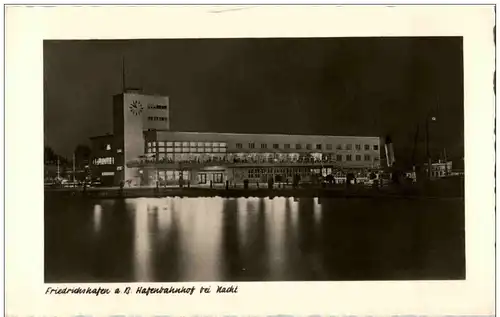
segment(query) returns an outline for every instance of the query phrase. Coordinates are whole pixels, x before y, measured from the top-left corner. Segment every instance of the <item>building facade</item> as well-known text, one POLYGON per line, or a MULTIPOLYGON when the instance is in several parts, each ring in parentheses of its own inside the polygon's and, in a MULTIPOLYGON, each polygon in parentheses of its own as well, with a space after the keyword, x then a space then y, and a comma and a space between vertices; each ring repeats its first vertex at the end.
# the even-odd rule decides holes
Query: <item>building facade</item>
MULTIPOLYGON (((431 164, 431 168, 430 175, 431 178, 438 178, 445 177, 451 175, 452 171, 452 161, 442 162, 444 161, 438 160, 440 161, 431 164)), ((428 173, 428 164, 425 164, 425 169, 428 173)))
POLYGON ((116 171, 115 159, 117 154, 114 142, 114 136, 110 134, 106 134, 106 135, 91 137, 91 158, 90 163, 92 167, 91 172, 94 180, 99 182, 105 186, 112 186, 116 183, 115 179, 116 171))
MULTIPOLYGON (((350 171, 363 172, 380 168, 380 137, 266 134, 211 133, 170 131, 170 107, 168 97, 143 95, 137 92, 128 92, 114 97, 113 108, 114 118, 114 135, 109 143, 111 148, 109 154, 115 158, 111 161, 108 156, 98 155, 106 161, 95 161, 95 163, 112 162, 109 166, 114 170, 113 184, 118 185, 122 182, 129 186, 142 186, 175 185, 180 184, 206 186, 217 184, 242 184, 245 180, 255 184, 264 183, 270 180, 291 183, 294 176, 298 176, 305 181, 315 176, 340 175, 350 171)), ((97 145, 98 138, 93 138, 97 145)))

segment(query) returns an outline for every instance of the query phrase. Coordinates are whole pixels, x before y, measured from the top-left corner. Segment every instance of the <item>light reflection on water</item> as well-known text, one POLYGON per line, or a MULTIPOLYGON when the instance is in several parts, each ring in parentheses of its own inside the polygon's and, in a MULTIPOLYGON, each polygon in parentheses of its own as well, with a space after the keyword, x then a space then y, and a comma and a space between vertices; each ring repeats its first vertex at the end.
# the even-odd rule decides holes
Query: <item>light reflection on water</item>
POLYGON ((87 205, 75 200, 46 202, 46 277, 54 281, 69 281, 86 282, 91 276, 93 281, 151 282, 160 281, 219 281, 264 280, 348 280, 394 278, 407 279, 429 271, 437 273, 424 275, 444 279, 451 265, 439 266, 443 263, 457 263, 452 276, 461 276, 464 267, 463 236, 463 202, 435 201, 425 203, 401 201, 375 202, 368 200, 354 200, 306 198, 203 198, 166 197, 95 201, 87 205), (433 221, 436 215, 444 220, 433 221))
POLYGON ((223 202, 221 198, 214 197, 205 200, 173 198, 179 200, 181 209, 175 209, 174 212, 178 215, 180 230, 180 249, 181 253, 180 264, 180 280, 186 280, 192 279, 197 280, 218 280, 220 276, 219 272, 220 266, 217 261, 220 259, 221 241, 221 223, 223 202))
POLYGON ((132 204, 134 221, 135 226, 134 227, 134 278, 138 281, 152 281, 151 254, 150 229, 148 223, 149 218, 151 214, 149 213, 148 202, 146 198, 139 198, 141 199, 130 200, 126 199, 126 204, 132 204))
POLYGON ((285 241, 285 213, 284 206, 285 198, 276 198, 266 202, 266 227, 268 231, 269 254, 268 258, 270 262, 270 266, 271 274, 280 278, 282 278, 281 273, 283 272, 282 267, 284 266, 286 259, 286 251, 284 247, 285 241))
POLYGON ((99 233, 101 229, 102 217, 102 207, 100 204, 96 204, 95 206, 94 204, 93 221, 93 225, 95 233, 97 234, 99 233))
POLYGON ((314 197, 313 199, 314 207, 314 217, 317 228, 318 227, 321 221, 322 211, 322 207, 321 205, 318 197, 314 197))
POLYGON ((249 224, 248 225, 249 218, 248 220, 249 206, 250 201, 248 199, 242 198, 237 198, 236 200, 237 204, 238 224, 237 222, 238 229, 238 233, 240 241, 241 246, 244 247, 247 245, 248 241, 248 233, 247 229, 249 224))

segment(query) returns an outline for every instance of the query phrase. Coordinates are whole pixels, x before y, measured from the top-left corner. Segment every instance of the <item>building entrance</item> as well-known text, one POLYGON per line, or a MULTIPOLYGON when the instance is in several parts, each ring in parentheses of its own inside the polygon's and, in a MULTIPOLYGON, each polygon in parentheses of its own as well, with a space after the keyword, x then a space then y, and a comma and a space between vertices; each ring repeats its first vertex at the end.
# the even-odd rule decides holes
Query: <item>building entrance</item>
POLYGON ((198 184, 208 184, 211 182, 216 184, 219 183, 223 183, 224 181, 224 173, 222 172, 202 172, 198 174, 198 184))

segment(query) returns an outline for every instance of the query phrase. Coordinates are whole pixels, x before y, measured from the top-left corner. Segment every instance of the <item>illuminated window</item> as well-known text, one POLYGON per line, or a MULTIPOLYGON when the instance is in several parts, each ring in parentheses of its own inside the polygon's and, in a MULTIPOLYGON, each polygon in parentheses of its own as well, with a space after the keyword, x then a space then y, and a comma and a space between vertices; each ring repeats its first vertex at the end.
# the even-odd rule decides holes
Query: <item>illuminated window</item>
POLYGON ((178 147, 176 146, 180 146, 183 144, 180 142, 175 142, 175 146, 178 147))
POLYGON ((370 148, 371 147, 367 144, 364 145, 364 150, 369 150, 370 148))
POLYGON ((109 144, 106 145, 106 150, 111 150, 111 145, 109 144))
POLYGON ((316 144, 316 150, 321 150, 322 149, 322 145, 320 144, 316 144))
POLYGON ((349 154, 347 155, 346 156, 346 161, 351 161, 352 160, 352 156, 349 154))
POLYGON ((284 144, 284 148, 286 149, 290 149, 290 144, 284 144))
POLYGON ((361 161, 361 155, 356 155, 356 161, 361 161))
POLYGON ((378 145, 374 145, 373 148, 374 150, 378 150, 378 145))
POLYGON ((218 146, 222 147, 226 147, 227 146, 225 142, 223 142, 218 144, 220 145, 218 146))
POLYGON ((165 152, 165 148, 164 147, 160 147, 159 150, 159 152, 165 152))
POLYGON ((204 145, 204 143, 202 142, 198 142, 197 145, 199 147, 203 147, 204 145))
POLYGON ((364 155, 364 160, 366 161, 370 161, 370 155, 364 155))
POLYGON ((254 149, 255 148, 255 144, 253 143, 249 143, 249 147, 250 149, 254 149))
POLYGON ((236 143, 236 148, 241 149, 242 148, 242 144, 240 143, 236 143))
POLYGON ((147 145, 149 147, 151 147, 152 143, 150 142, 148 142, 147 145))
POLYGON ((261 147, 262 149, 266 149, 267 148, 267 144, 263 143, 262 142, 261 147))
POLYGON ((166 152, 173 152, 173 148, 171 147, 167 147, 166 150, 166 152))
POLYGON ((190 146, 193 147, 194 147, 198 144, 195 142, 190 142, 190 146))
POLYGON ((122 149, 117 149, 117 153, 122 153, 122 149))
POLYGON ((190 152, 193 153, 197 151, 197 148, 195 147, 190 147, 190 152))
POLYGON ((214 147, 213 150, 213 152, 219 152, 219 148, 218 147, 214 147))
POLYGON ((205 142, 205 147, 211 147, 212 145, 212 143, 210 142, 205 142))
POLYGON ((217 142, 213 142, 212 145, 214 147, 218 147, 219 145, 219 143, 217 142))
POLYGON ((336 160, 338 161, 342 161, 342 155, 336 155, 336 160))
POLYGON ((163 141, 159 141, 158 144, 158 146, 165 146, 165 142, 163 141))
POLYGON ((346 147, 347 150, 352 150, 352 144, 347 144, 346 147))
POLYGON ((273 144, 273 148, 275 149, 279 149, 279 144, 273 144))
POLYGON ((326 150, 332 150, 332 144, 327 144, 326 148, 328 149, 326 150))
POLYGON ((302 144, 296 144, 296 149, 300 150, 302 148, 301 145, 302 144))
POLYGON ((200 153, 204 152, 204 148, 202 147, 198 147, 197 150, 198 153, 200 153))
POLYGON ((360 144, 356 144, 355 147, 356 150, 361 150, 361 145, 360 144))
POLYGON ((341 144, 337 144, 336 147, 337 150, 342 150, 342 145, 341 144))
POLYGON ((184 147, 189 147, 189 142, 183 142, 182 145, 184 147))
POLYGON ((169 142, 171 141, 165 143, 167 144, 165 145, 169 146, 173 146, 173 142, 169 142))
POLYGON ((120 171, 124 168, 121 166, 117 166, 117 170, 120 171))
POLYGON ((224 152, 225 153, 226 152, 226 148, 220 148, 220 152, 224 152))

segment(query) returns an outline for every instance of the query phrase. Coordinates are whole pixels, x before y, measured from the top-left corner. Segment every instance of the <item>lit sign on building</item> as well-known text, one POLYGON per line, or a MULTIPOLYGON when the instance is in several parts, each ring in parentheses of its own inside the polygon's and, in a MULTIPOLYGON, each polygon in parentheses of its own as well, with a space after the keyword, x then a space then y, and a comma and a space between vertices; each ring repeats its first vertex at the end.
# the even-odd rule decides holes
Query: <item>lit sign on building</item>
POLYGON ((93 160, 93 164, 96 165, 110 165, 114 164, 114 157, 108 157, 104 158, 97 158, 93 160))
POLYGON ((148 104, 148 109, 156 109, 167 110, 168 108, 169 107, 165 105, 155 104, 148 104))

